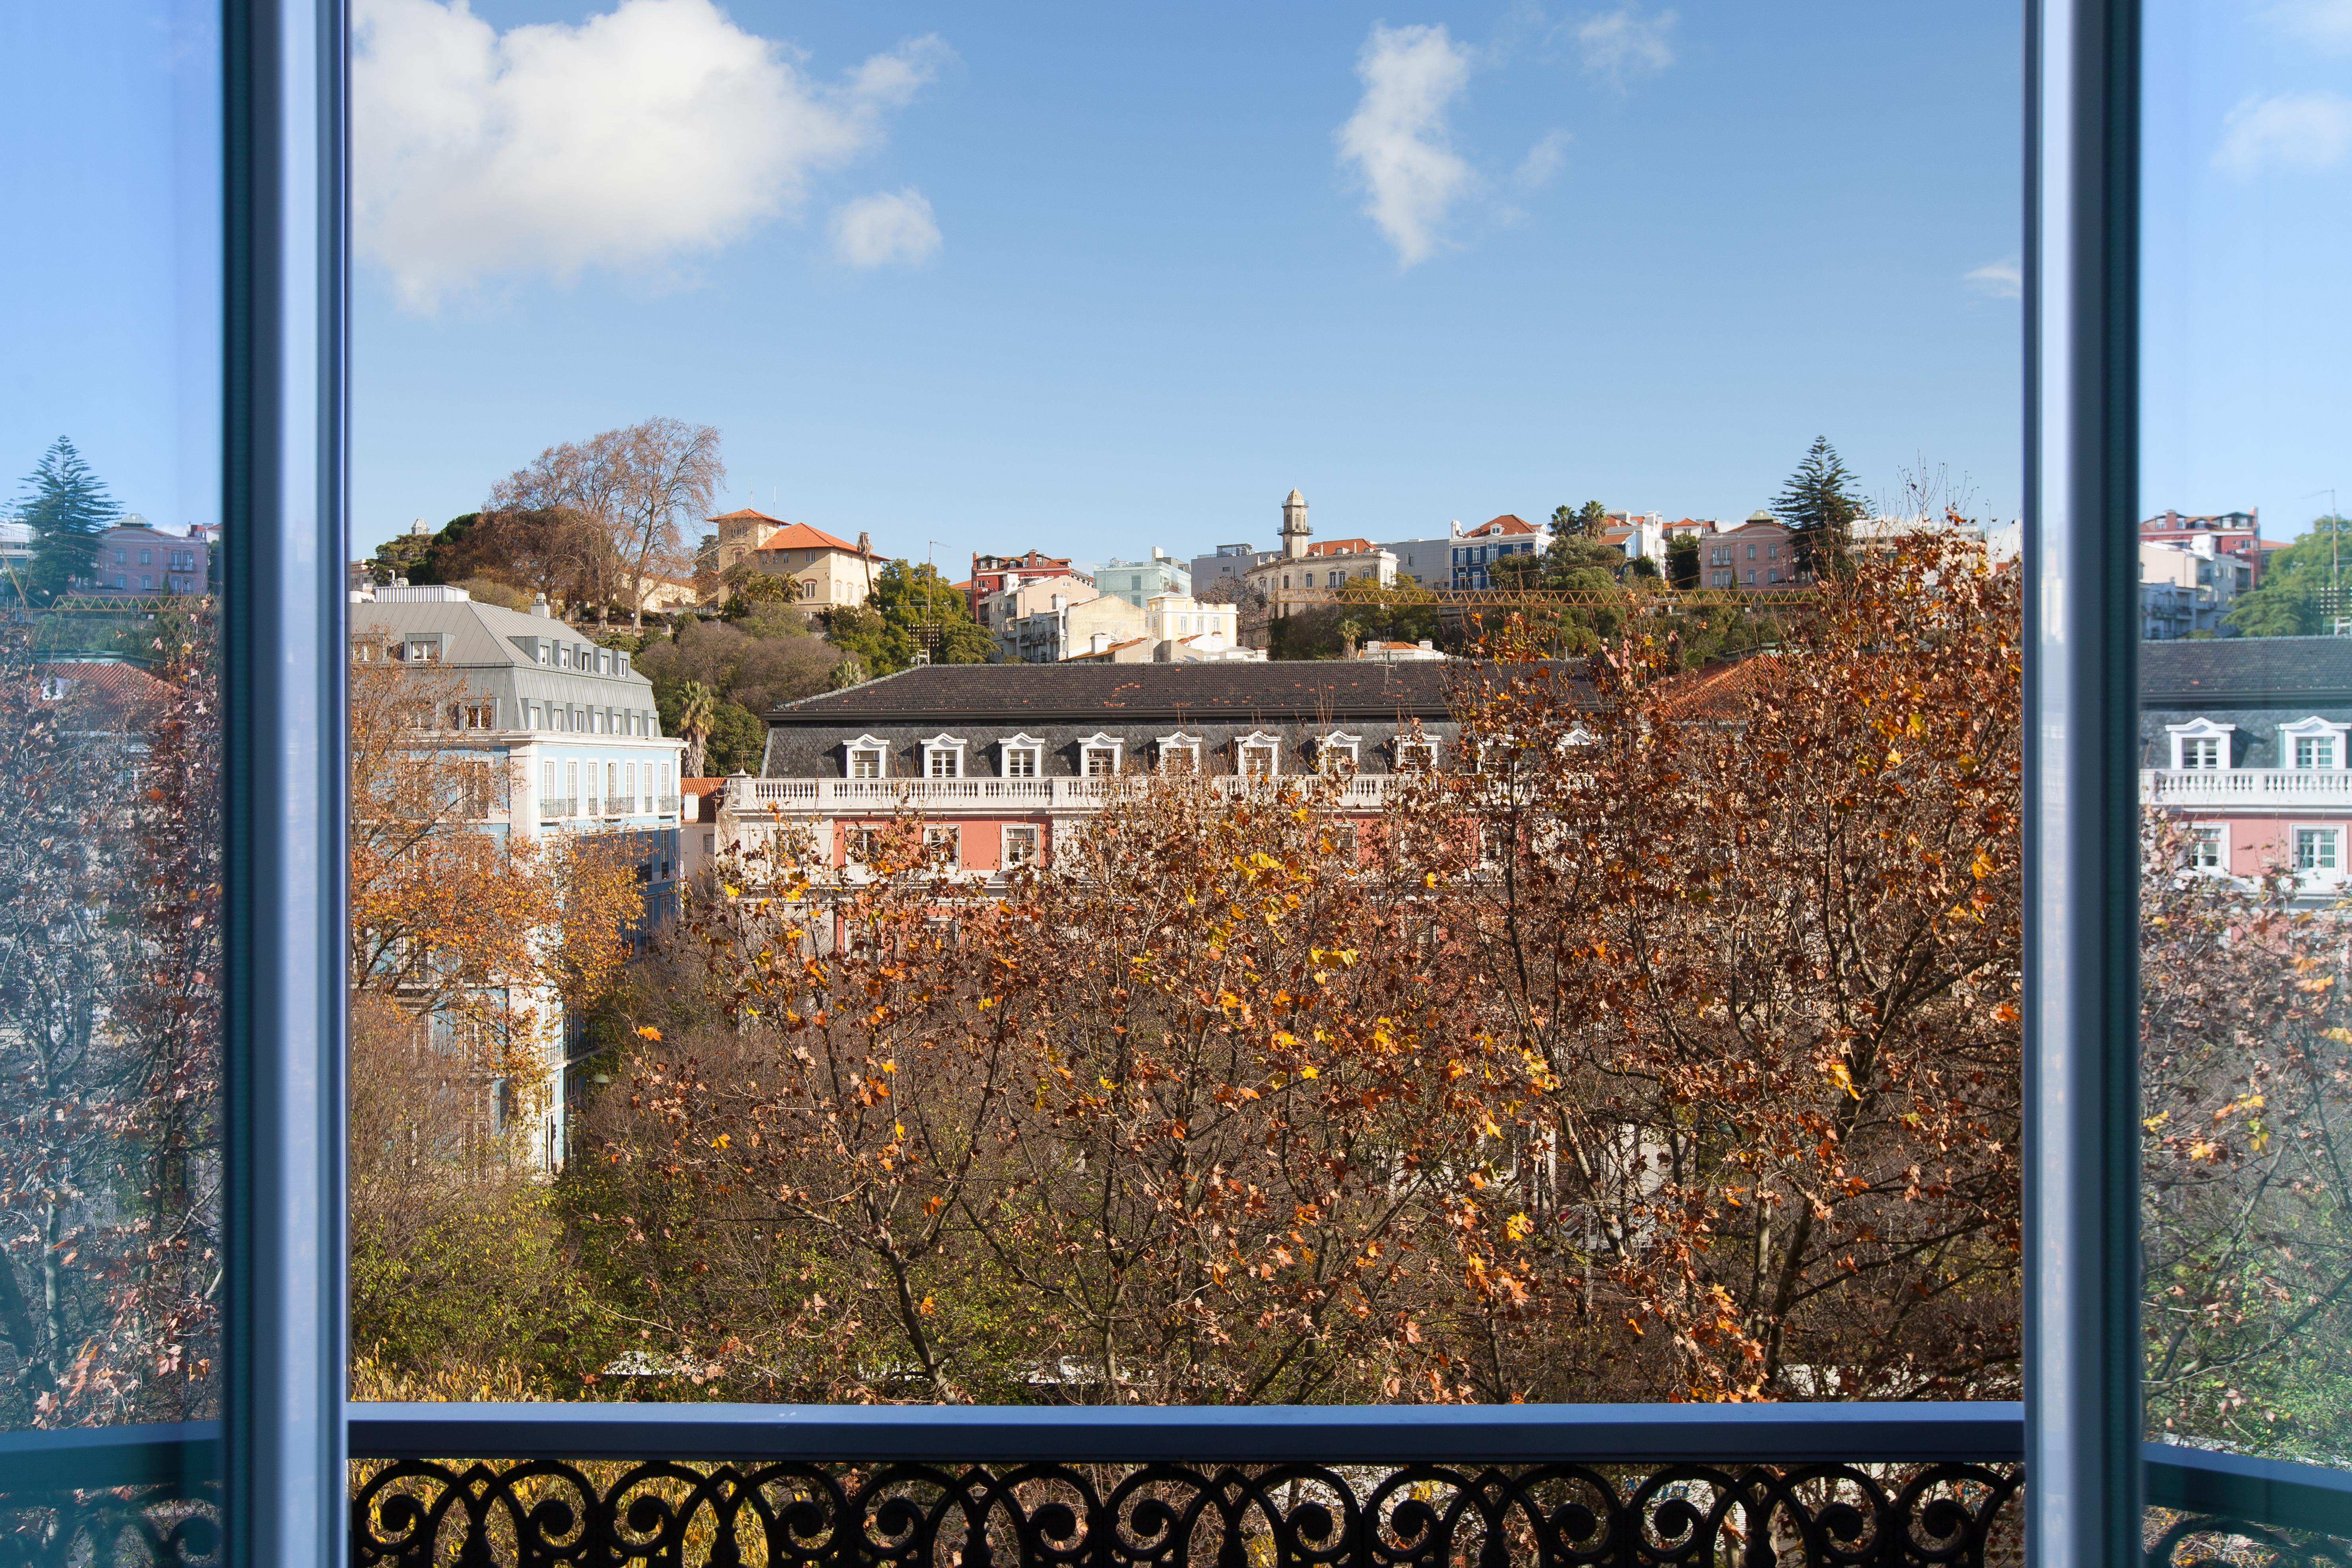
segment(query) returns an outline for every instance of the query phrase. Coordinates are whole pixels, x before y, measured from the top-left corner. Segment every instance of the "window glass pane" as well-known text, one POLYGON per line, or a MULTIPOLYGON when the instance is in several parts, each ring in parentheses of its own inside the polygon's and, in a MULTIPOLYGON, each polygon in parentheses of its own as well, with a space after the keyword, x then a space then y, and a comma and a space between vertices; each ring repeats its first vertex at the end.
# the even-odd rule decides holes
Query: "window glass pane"
POLYGON ((354 618, 438 654, 352 672, 354 694, 464 690, 492 727, 383 730, 387 804, 463 756, 499 780, 481 817, 383 814, 385 901, 355 914, 354 1077, 352 1341, 363 1394, 1127 1401, 2011 1397, 2017 1386, 2020 27, 1998 7, 1371 5, 1029 16, 935 5, 763 10, 655 0, 404 1, 354 11, 354 618), (680 768, 690 820, 647 795, 614 764, 680 768), (525 707, 656 720, 507 731, 525 707), (1823 889, 1868 901, 1867 933, 1845 933, 1823 889))
POLYGON ((0 261, 0 1427, 60 1427, 184 1420, 218 1415, 221 1257, 221 709, 214 639, 220 539, 220 31, 211 5, 130 0, 117 6, 9 7, 0 21, 0 203, 12 216, 0 261))
POLYGON ((2147 1417, 2151 1438, 2347 1466, 2352 1449, 2352 1169, 2340 1153, 2352 1114, 2352 985, 2344 942, 2346 841, 2352 806, 2344 741, 2352 714, 2352 553, 2337 539, 2352 489, 2345 465, 2352 316, 2336 258, 2352 239, 2352 37, 2339 8, 2151 0, 2146 31, 2140 571, 2142 661, 2143 1303, 2147 1417))

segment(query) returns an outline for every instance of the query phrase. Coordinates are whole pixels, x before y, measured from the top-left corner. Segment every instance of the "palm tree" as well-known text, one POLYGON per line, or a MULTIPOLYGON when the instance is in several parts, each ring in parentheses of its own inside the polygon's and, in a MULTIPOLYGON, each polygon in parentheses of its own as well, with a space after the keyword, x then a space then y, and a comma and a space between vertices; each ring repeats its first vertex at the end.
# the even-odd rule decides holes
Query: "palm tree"
POLYGON ((678 728, 687 746, 684 760, 687 776, 700 777, 703 773, 705 746, 715 719, 715 696, 709 687, 699 681, 688 681, 681 689, 678 728))

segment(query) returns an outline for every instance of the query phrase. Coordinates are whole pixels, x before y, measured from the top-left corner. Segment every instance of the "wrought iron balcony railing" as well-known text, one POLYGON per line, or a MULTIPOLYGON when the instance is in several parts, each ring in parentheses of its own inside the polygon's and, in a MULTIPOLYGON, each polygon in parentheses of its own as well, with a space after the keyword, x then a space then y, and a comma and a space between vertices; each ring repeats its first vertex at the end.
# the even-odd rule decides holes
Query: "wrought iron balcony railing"
MULTIPOLYGON (((759 1564, 782 1568, 1561 1568, 2015 1563, 2021 1560, 2022 1416, 2017 1405, 1136 1408, 845 1407, 609 1404, 579 1405, 352 1405, 348 1560, 354 1564, 759 1564)), ((204 1425, 0 1436, 0 1562, 197 1563, 219 1555, 218 1436, 204 1425)), ((2147 1450, 2149 1568, 2221 1563, 2352 1566, 2352 1474, 2151 1444, 2147 1450)))

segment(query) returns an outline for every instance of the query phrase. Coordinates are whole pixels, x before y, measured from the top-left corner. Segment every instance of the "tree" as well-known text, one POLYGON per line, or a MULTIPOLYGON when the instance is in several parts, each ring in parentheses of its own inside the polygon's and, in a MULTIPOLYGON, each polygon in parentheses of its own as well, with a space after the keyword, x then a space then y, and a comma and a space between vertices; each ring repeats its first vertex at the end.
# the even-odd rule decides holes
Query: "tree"
POLYGON ((47 449, 26 481, 17 503, 19 519, 31 529, 35 552, 24 593, 33 605, 41 605, 95 579, 100 536, 121 519, 121 510, 68 438, 61 436, 47 449))
POLYGON ((1670 586, 1678 589, 1695 588, 1701 585, 1700 547, 1697 537, 1686 534, 1675 537, 1669 542, 1667 577, 1670 586))
POLYGON ((2352 1381, 2341 1352, 2352 1331, 2352 1175, 2342 1154, 2352 1121, 2352 999, 2342 940, 2341 909, 2298 907, 2296 878, 2278 859, 2241 879, 2192 868, 2190 827, 2154 811, 2144 817, 2141 896, 2143 1315, 2149 1432, 2329 1463, 2352 1439, 2352 1381))
POLYGON ((350 985, 352 995, 378 997, 418 1018, 432 1018, 464 1075, 480 1089, 502 1079, 530 1093, 543 1079, 557 1003, 578 1008, 617 980, 643 908, 629 852, 615 836, 567 836, 540 840, 486 830, 483 821, 507 803, 515 781, 465 746, 453 715, 467 695, 462 677, 430 666, 412 668, 393 658, 397 639, 368 627, 355 640, 350 684, 350 985))
POLYGON ((698 680, 688 680, 680 689, 675 731, 685 741, 684 771, 688 776, 702 777, 705 745, 714 721, 716 700, 710 689, 698 680))
MULTIPOLYGON (((2238 596, 2225 619, 2241 635, 2253 637, 2313 636, 2328 632, 2330 616, 2327 590, 2343 579, 2352 579, 2352 542, 2339 538, 2352 524, 2334 513, 2318 516, 2285 550, 2272 552, 2261 564, 2262 581, 2249 593, 2238 596)), ((2352 614, 2352 606, 2334 613, 2352 614)))
POLYGON ((680 521, 708 512, 726 475, 717 428, 659 417, 546 448, 528 468, 518 470, 494 488, 488 508, 512 511, 567 508, 593 524, 611 550, 609 563, 600 557, 593 566, 600 616, 616 598, 625 598, 634 625, 642 626, 646 581, 653 574, 686 575, 693 567, 685 552, 680 521))
POLYGON ((1776 515, 1790 531, 1797 572, 1820 580, 1850 568, 1853 524, 1866 516, 1865 505, 1851 489, 1855 481, 1824 436, 1815 441, 1771 505, 1776 515))
POLYGON ((992 637, 972 619, 965 595, 929 564, 892 560, 877 575, 873 590, 865 605, 842 607, 829 612, 829 641, 858 658, 867 669, 883 675, 910 667, 927 634, 935 639, 929 661, 942 664, 985 663, 996 649, 992 637))
POLYGON ((618 563, 609 538, 583 514, 562 506, 530 510, 471 513, 455 519, 425 542, 424 549, 402 574, 417 583, 462 584, 478 576, 500 583, 526 596, 544 595, 557 615, 602 602, 599 595, 617 578, 618 563))

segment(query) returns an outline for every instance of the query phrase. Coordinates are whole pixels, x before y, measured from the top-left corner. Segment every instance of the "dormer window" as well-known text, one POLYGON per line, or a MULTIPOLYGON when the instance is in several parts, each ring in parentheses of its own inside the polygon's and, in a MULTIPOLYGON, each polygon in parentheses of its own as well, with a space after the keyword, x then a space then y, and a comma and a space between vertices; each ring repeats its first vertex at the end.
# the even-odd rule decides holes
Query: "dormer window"
POLYGON ((1093 779, 1116 777, 1119 772, 1122 746, 1120 741, 1105 733, 1098 733, 1082 738, 1078 743, 1081 776, 1093 779))
POLYGON ((2209 719, 2200 718, 2189 724, 2166 726, 2172 746, 2171 767, 2183 770, 2221 770, 2232 766, 2232 725, 2217 724, 2209 719))
POLYGON ((2347 764, 2346 731, 2352 726, 2332 723, 2315 716, 2279 727, 2281 764, 2300 772, 2341 771, 2347 764))
POLYGON ((1260 731, 1255 731, 1234 742, 1236 771, 1244 777, 1274 777, 1278 775, 1280 742, 1278 737, 1260 731))
POLYGON ((430 662, 437 660, 440 649, 437 638, 412 638, 406 641, 403 656, 409 662, 430 662))
POLYGON ((923 776, 932 779, 958 779, 964 776, 963 757, 967 742, 964 739, 942 733, 921 742, 924 762, 923 776))
POLYGON ((1335 731, 1318 739, 1316 744, 1317 762, 1320 770, 1328 774, 1351 775, 1359 770, 1361 740, 1360 736, 1339 731, 1335 731))
POLYGON ((880 779, 887 775, 887 743, 871 735, 864 735, 845 744, 845 773, 849 779, 880 779))
POLYGON ((1395 770, 1400 773, 1433 771, 1437 764, 1439 748, 1435 740, 1416 732, 1399 737, 1395 742, 1393 751, 1395 770))
POLYGON ((1198 773, 1201 769, 1201 738, 1180 731, 1156 740, 1158 763, 1161 773, 1198 773))
POLYGON ((1044 742, 1037 738, 1020 733, 1000 742, 1001 775, 1007 778, 1034 778, 1040 775, 1044 742))

